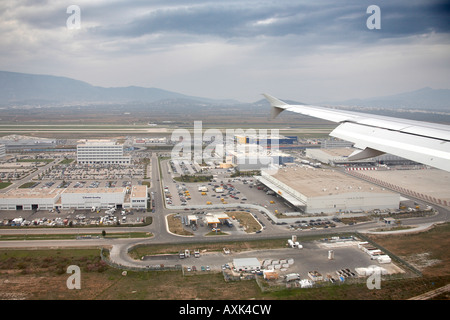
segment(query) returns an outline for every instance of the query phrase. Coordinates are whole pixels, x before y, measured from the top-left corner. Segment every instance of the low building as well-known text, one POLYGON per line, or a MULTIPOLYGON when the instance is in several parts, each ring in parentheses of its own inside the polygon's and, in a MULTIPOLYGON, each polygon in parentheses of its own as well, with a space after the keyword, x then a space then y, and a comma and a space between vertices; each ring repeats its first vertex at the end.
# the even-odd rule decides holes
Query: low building
POLYGON ((231 157, 230 162, 235 166, 237 170, 241 171, 250 170, 258 170, 271 167, 274 165, 282 165, 294 162, 294 157, 287 153, 277 150, 268 148, 266 149, 260 145, 254 144, 247 144, 243 147, 239 147, 234 150, 228 150, 227 156, 231 157))
POLYGON ((238 271, 253 271, 260 270, 261 266, 261 265, 260 261, 256 258, 239 258, 237 259, 233 259, 233 265, 237 272, 238 271))
POLYGON ((4 193, 0 193, 0 210, 40 210, 48 210, 52 209, 56 207, 62 193, 65 189, 22 189, 18 188, 18 189, 9 190, 8 192, 4 193))
POLYGON ((350 155, 360 150, 352 147, 343 147, 323 148, 323 147, 319 149, 315 148, 307 148, 305 151, 306 158, 307 157, 326 164, 335 165, 347 165, 351 166, 364 165, 374 165, 378 163, 389 164, 414 164, 414 162, 394 155, 389 154, 385 154, 375 157, 356 161, 348 159, 350 155))
POLYGON ((0 195, 0 210, 47 210, 55 208, 64 209, 90 209, 93 207, 101 209, 106 209, 112 207, 120 209, 146 209, 148 196, 146 185, 119 188, 70 188, 64 189, 60 188, 46 189, 42 188, 36 189, 14 189, 0 195))

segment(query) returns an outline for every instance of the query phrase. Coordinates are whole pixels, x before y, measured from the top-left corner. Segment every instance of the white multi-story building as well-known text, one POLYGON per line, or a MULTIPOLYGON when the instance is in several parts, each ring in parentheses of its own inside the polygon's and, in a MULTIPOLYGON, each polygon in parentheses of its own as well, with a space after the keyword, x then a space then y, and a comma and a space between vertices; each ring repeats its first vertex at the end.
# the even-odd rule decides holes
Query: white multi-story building
POLYGON ((108 140, 87 140, 80 142, 77 146, 77 162, 80 164, 123 164, 127 165, 131 163, 131 156, 124 156, 124 148, 123 144, 108 140))

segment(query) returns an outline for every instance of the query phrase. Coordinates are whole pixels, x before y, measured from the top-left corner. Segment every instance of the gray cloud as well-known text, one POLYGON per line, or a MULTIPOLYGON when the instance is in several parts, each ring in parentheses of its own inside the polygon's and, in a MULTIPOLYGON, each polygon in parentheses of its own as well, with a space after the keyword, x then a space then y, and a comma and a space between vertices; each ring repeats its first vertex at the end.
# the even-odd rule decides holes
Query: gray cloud
MULTIPOLYGON (((318 95, 340 95, 339 100, 356 91, 364 94, 372 89, 374 84, 383 84, 387 75, 398 83, 398 90, 417 89, 416 85, 431 86, 437 83, 448 84, 448 48, 450 44, 450 5, 445 0, 349 0, 345 1, 239 0, 216 1, 208 0, 152 0, 97 0, 57 1, 18 0, 0 2, 0 69, 13 71, 56 74, 70 76, 99 85, 148 85, 161 86, 170 90, 179 90, 185 86, 188 94, 201 95, 203 90, 228 98, 240 98, 244 90, 255 91, 274 86, 283 93, 308 94, 321 100, 329 99, 318 95), (69 31, 65 27, 68 16, 65 9, 73 3, 81 7, 81 30, 69 31), (381 8, 381 30, 370 30, 366 28, 367 7, 374 4, 381 8), (235 93, 221 93, 220 88, 228 83, 235 93), (408 74, 405 82, 400 76, 408 74), (369 72, 372 78, 364 77, 369 72), (297 87, 305 89, 296 92, 297 87), (329 92, 323 89, 326 84, 329 92)), ((392 93, 392 83, 381 86, 386 94, 392 93)))
MULTIPOLYGON (((336 1, 322 1, 320 5, 312 1, 279 1, 275 3, 256 1, 199 2, 190 5, 185 4, 153 9, 149 6, 149 10, 146 14, 141 2, 138 7, 145 12, 131 20, 120 24, 105 24, 94 30, 104 36, 127 37, 139 37, 147 34, 158 33, 173 33, 203 36, 205 35, 228 39, 239 38, 253 38, 259 36, 277 37, 294 34, 302 37, 311 34, 322 40, 347 41, 362 41, 368 38, 366 24, 368 16, 366 9, 373 1, 354 0, 343 3, 336 1)), ((378 38, 400 37, 431 32, 450 32, 448 5, 443 1, 398 1, 392 2, 382 1, 381 5, 383 29, 376 33, 378 38)))

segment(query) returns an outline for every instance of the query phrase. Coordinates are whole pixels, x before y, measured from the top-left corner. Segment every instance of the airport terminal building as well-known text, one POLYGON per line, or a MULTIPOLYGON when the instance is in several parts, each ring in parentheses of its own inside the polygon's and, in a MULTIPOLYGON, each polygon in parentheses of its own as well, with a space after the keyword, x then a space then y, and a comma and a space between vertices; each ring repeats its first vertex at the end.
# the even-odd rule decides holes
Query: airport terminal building
POLYGON ((261 176, 257 177, 258 180, 301 211, 307 213, 324 213, 328 214, 369 211, 377 209, 381 210, 390 209, 394 210, 399 208, 400 200, 400 194, 392 192, 383 188, 331 169, 319 169, 306 166, 301 167, 281 168, 272 175, 263 170, 261 176))
POLYGON ((98 209, 104 209, 112 207, 119 209, 147 209, 147 205, 148 193, 146 184, 137 186, 114 188, 69 188, 65 189, 61 188, 47 189, 17 189, 4 193, 0 194, 0 210, 48 210, 56 208, 61 209, 90 209, 94 207, 98 209))

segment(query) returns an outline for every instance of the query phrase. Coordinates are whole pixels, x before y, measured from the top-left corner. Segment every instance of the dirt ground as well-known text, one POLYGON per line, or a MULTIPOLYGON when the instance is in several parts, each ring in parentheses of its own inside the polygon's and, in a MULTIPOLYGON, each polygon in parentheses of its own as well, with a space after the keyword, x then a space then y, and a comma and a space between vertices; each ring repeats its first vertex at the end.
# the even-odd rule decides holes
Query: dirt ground
POLYGON ((410 234, 388 235, 381 236, 379 235, 369 237, 382 246, 383 246, 418 269, 425 276, 450 276, 450 253, 448 249, 450 245, 450 224, 448 224, 439 225, 427 231, 423 232, 410 234))

